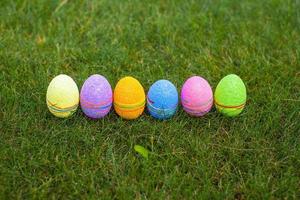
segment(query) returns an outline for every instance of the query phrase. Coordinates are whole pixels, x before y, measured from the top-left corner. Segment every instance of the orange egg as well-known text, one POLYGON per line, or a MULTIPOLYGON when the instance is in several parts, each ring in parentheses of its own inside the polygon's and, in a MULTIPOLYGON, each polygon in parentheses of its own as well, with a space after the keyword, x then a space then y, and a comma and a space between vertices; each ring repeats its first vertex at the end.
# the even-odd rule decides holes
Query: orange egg
POLYGON ((144 89, 138 80, 132 77, 128 76, 127 76, 118 81, 114 91, 114 108, 118 115, 123 118, 126 119, 135 119, 139 117, 143 112, 145 105, 145 94, 144 89))

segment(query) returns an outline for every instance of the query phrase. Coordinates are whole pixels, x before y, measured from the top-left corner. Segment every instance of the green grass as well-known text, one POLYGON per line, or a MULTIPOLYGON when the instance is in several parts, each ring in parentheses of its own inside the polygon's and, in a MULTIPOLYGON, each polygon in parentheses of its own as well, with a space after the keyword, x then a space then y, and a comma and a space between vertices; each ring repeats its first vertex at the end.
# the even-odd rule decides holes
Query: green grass
POLYGON ((97 1, 20 0, 16 1, 0 0, 0 199, 81 199, 135 199, 275 199, 284 198, 291 199, 300 197, 300 11, 300 2, 296 0, 264 0, 242 1, 236 0, 214 1, 209 0, 155 1, 97 1), (227 118, 217 113, 215 109, 203 118, 191 118, 180 108, 176 116, 168 121, 156 121, 146 114, 133 121, 122 120, 113 112, 103 119, 96 121, 88 120, 80 110, 70 119, 58 119, 51 115, 45 103, 46 89, 51 79, 61 73, 69 74, 81 86, 88 76, 95 73, 105 75, 114 88, 118 79, 126 75, 134 76, 142 83, 146 91, 153 82, 162 78, 171 80, 179 90, 186 78, 195 74, 205 77, 214 88, 222 77, 230 73, 238 74, 246 83, 248 94, 247 107, 238 118, 227 118), (141 145, 152 151, 146 160, 134 151, 135 144, 141 145))

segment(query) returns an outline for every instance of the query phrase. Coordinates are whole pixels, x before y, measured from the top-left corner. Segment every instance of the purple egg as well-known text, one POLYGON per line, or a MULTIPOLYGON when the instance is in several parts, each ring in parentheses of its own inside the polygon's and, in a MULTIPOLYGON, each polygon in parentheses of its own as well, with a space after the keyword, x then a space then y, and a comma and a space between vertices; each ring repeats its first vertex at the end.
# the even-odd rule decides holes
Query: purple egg
POLYGON ((108 114, 110 110, 111 109, 113 96, 112 95, 112 90, 111 86, 105 77, 97 74, 90 76, 84 83, 81 89, 80 94, 80 102, 81 108, 85 115, 91 118, 96 119, 101 118, 108 114))

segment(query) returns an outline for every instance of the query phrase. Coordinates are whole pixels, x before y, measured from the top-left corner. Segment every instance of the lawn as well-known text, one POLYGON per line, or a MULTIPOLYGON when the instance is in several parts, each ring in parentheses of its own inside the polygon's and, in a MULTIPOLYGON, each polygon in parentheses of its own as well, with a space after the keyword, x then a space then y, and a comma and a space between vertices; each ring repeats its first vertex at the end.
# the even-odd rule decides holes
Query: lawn
POLYGON ((235 199, 286 199, 300 198, 300 0, 256 0, 250 1, 228 0, 221 1, 203 0, 120 1, 116 0, 99 1, 69 0, 0 0, 0 199, 235 199), (47 87, 52 78, 61 73, 70 75, 80 87, 89 76, 96 73, 104 75, 114 87, 120 78, 129 75, 138 79, 146 90, 158 79, 167 79, 173 82, 179 91, 187 78, 193 75, 204 76, 214 89, 222 77, 231 73, 238 74, 246 84, 248 97, 245 109, 237 118, 226 118, 214 109, 203 118, 191 118, 180 107, 177 113, 171 120, 157 121, 145 112, 140 118, 132 121, 122 120, 113 110, 107 117, 95 121, 87 119, 80 109, 69 119, 57 119, 48 111, 45 100, 47 87), (150 150, 149 159, 145 159, 133 150, 136 143, 150 150))

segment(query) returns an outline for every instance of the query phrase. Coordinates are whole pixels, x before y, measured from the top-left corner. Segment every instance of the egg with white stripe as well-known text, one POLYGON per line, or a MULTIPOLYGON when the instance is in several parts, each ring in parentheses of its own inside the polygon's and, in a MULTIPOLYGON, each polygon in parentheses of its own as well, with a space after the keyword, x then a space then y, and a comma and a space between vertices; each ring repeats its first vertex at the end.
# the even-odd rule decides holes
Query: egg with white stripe
POLYGON ((149 112, 151 116, 157 119, 161 119, 161 120, 170 118, 176 113, 178 102, 178 93, 176 88, 173 83, 167 80, 158 80, 151 86, 148 92, 147 97, 147 107, 149 112))

